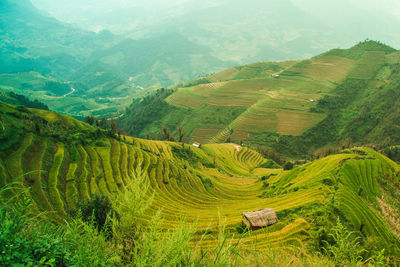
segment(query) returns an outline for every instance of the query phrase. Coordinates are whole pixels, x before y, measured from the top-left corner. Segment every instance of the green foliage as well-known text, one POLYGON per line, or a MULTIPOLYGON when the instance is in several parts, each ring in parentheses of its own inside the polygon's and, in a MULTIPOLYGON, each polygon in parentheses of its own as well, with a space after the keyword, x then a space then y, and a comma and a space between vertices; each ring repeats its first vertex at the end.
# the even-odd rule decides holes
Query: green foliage
POLYGON ((78 219, 73 221, 66 226, 54 224, 48 220, 47 215, 33 216, 32 211, 34 207, 33 203, 28 191, 21 190, 19 184, 1 189, 2 201, 0 208, 0 222, 2 226, 0 230, 0 264, 3 266, 97 266, 109 263, 109 255, 106 249, 105 238, 95 230, 92 226, 88 226, 78 219), (8 195, 9 191, 18 192, 13 198, 3 197, 8 195))
POLYGON ((158 121, 167 113, 175 108, 171 106, 165 102, 165 98, 172 94, 174 90, 168 90, 163 88, 158 90, 153 94, 145 97, 142 99, 135 99, 131 105, 126 111, 124 116, 118 120, 121 127, 130 134, 135 135, 139 135, 146 126, 154 121, 158 121))
POLYGON ((356 236, 354 232, 347 230, 342 224, 338 217, 337 223, 330 231, 329 235, 333 240, 333 244, 328 243, 325 249, 326 253, 331 256, 338 265, 354 265, 361 262, 364 251, 360 244, 360 238, 356 236))
POLYGON ((265 168, 274 169, 278 169, 282 168, 281 166, 274 161, 269 159, 266 162, 259 166, 259 168, 265 168))
POLYGON ((66 94, 70 92, 71 90, 69 85, 56 82, 47 82, 44 87, 43 90, 45 90, 48 94, 57 96, 61 96, 66 94))
POLYGON ((366 40, 361 42, 349 49, 334 49, 324 54, 329 55, 340 56, 348 58, 358 60, 356 59, 361 59, 365 52, 368 51, 382 51, 386 54, 397 51, 385 44, 378 41, 368 40, 366 40))
POLYGON ((78 213, 81 217, 84 222, 88 222, 93 224, 93 226, 97 228, 99 232, 103 231, 104 232, 111 233, 110 229, 111 229, 109 224, 105 224, 108 222, 108 216, 112 217, 114 216, 119 217, 119 215, 115 213, 111 202, 107 196, 100 195, 96 195, 92 197, 92 198, 81 203, 79 208, 80 214, 78 213))
POLYGON ((400 146, 392 146, 385 148, 383 152, 386 156, 393 160, 393 161, 400 162, 400 146))
POLYGON ((302 73, 300 72, 288 70, 283 71, 280 75, 283 76, 302 76, 302 73))
POLYGON ((0 92, 0 101, 2 101, 6 103, 16 105, 20 105, 29 108, 34 108, 38 109, 49 110, 48 106, 40 102, 36 99, 33 100, 33 101, 23 95, 17 94, 13 92, 10 92, 6 93, 0 92))
POLYGON ((200 158, 195 152, 194 154, 193 148, 189 145, 187 145, 183 147, 177 146, 173 146, 172 145, 171 150, 175 157, 182 159, 186 161, 192 165, 194 167, 195 167, 200 163, 207 167, 214 167, 214 166, 211 162, 204 160, 206 159, 200 158))
POLYGON ((174 86, 174 88, 191 87, 198 85, 203 84, 211 83, 210 79, 206 77, 202 77, 195 80, 188 81, 179 83, 174 86))
POLYGON ((149 188, 146 178, 143 174, 138 173, 132 181, 132 183, 126 187, 125 191, 120 194, 114 204, 114 208, 116 212, 122 215, 119 220, 113 219, 113 228, 114 240, 121 245, 121 263, 125 265, 130 264, 137 266, 173 266, 181 263, 185 255, 184 253, 194 232, 191 227, 185 223, 173 230, 169 230, 165 232, 162 226, 162 219, 160 211, 152 216, 150 220, 143 220, 144 213, 148 210, 153 199, 147 195, 149 188))
POLYGON ((210 178, 205 178, 201 176, 198 177, 202 180, 201 181, 206 188, 209 187, 213 187, 213 184, 210 178))
POLYGON ((389 266, 389 261, 385 254, 385 249, 380 248, 380 250, 372 250, 368 252, 373 255, 368 258, 365 258, 365 245, 362 244, 362 239, 354 232, 347 229, 341 222, 339 218, 337 218, 337 222, 335 226, 331 228, 331 229, 328 235, 332 238, 332 243, 326 242, 326 246, 324 250, 339 266, 348 265, 357 265, 368 262, 369 266, 389 266))
POLYGON ((283 169, 285 170, 289 170, 293 169, 294 165, 293 162, 288 161, 283 165, 283 169))
MULTIPOLYGON (((44 197, 50 197, 51 208, 68 222, 59 225, 60 250, 65 251, 65 262, 73 261, 85 266, 93 264, 116 265, 228 265, 234 262, 245 265, 246 254, 253 245, 263 251, 253 256, 259 261, 274 254, 264 247, 266 239, 273 248, 282 247, 295 250, 306 242, 313 245, 309 251, 317 251, 319 245, 335 251, 331 246, 336 245, 331 229, 337 215, 341 218, 345 228, 361 232, 357 241, 365 251, 361 254, 363 261, 379 264, 388 257, 398 255, 399 241, 381 213, 376 198, 385 193, 390 199, 390 206, 398 197, 397 192, 399 166, 385 157, 371 149, 359 148, 350 149, 313 162, 304 164, 286 172, 276 171, 277 175, 267 175, 268 170, 257 169, 265 160, 261 155, 245 147, 238 149, 228 144, 204 145, 199 149, 187 145, 168 142, 152 141, 127 137, 124 143, 111 139, 101 138, 106 143, 103 147, 69 145, 43 133, 29 132, 13 149, 11 156, 2 153, 0 173, 21 172, 35 166, 35 160, 42 160, 43 174, 38 185, 47 191, 44 197), (241 211, 267 205, 276 208, 280 222, 265 229, 246 233, 244 244, 239 244, 242 237, 237 237, 237 225, 241 211), (71 192, 68 188, 71 180, 77 185, 74 194, 81 202, 86 198, 79 187, 83 183, 90 183, 91 195, 102 194, 110 197, 112 208, 121 216, 110 216, 110 202, 96 199, 88 201, 86 211, 76 218, 61 214, 64 205, 69 206, 71 192), (207 231, 207 223, 212 220, 220 204, 224 209, 224 215, 229 221, 226 232, 219 232, 220 224, 212 221, 211 232, 207 231), (181 212, 191 220, 198 216, 200 226, 184 223, 177 218, 181 212), (103 221, 112 221, 112 226, 99 229, 98 210, 103 221), (377 247, 386 248, 379 256, 372 253, 377 247), (257 183, 255 173, 265 173, 257 183), (44 142, 48 145, 44 149, 37 147, 44 142), (165 207, 162 211, 157 211, 160 206, 165 207), (360 185, 364 190, 358 193, 360 185), (199 229, 196 235, 193 229, 199 229), (135 174, 142 169, 143 173, 135 174)), ((45 111, 39 114, 51 124, 56 121, 65 125, 66 135, 92 129, 91 126, 45 111)), ((33 111, 23 112, 5 104, 2 109, 5 120, 21 127, 25 124, 24 116, 31 116, 33 111), (11 112, 21 117, 9 117, 11 112)), ((38 212, 42 207, 40 202, 35 202, 39 207, 32 205, 32 210, 38 212)), ((34 183, 36 179, 25 179, 30 183, 34 183)), ((37 201, 37 195, 28 196, 37 201)), ((45 230, 40 230, 38 234, 43 235, 45 230)), ((54 256, 57 262, 60 256, 54 256)))

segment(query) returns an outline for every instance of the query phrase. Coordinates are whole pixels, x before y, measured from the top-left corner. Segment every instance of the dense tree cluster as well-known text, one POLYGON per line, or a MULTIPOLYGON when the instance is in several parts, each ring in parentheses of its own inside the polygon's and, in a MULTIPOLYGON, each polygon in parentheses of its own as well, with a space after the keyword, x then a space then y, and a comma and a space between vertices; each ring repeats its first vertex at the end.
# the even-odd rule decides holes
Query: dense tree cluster
POLYGON ((155 121, 159 121, 172 107, 165 102, 165 98, 172 94, 175 91, 163 88, 158 90, 153 94, 152 94, 140 99, 134 99, 130 107, 125 111, 124 116, 119 119, 118 122, 122 128, 132 135, 138 135, 146 126, 155 121))
POLYGON ((17 94, 13 92, 7 92, 9 93, 4 93, 0 94, 0 100, 10 104, 23 106, 29 108, 34 108, 38 109, 49 110, 48 106, 38 101, 37 99, 31 100, 23 95, 17 94))

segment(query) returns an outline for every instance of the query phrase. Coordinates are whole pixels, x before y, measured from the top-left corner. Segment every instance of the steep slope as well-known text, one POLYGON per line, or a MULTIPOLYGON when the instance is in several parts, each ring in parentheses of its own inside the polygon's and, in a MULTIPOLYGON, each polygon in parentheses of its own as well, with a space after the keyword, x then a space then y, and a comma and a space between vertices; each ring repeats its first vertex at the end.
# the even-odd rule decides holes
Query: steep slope
MULTIPOLYGON (((366 41, 346 50, 336 49, 307 60, 275 63, 258 63, 232 68, 197 80, 176 85, 176 91, 164 100, 170 107, 168 112, 164 112, 153 118, 153 123, 134 129, 138 137, 156 133, 155 130, 164 124, 175 130, 179 124, 183 125, 190 140, 208 143, 219 143, 228 139, 256 144, 266 143, 273 146, 286 155, 306 154, 312 146, 316 148, 351 137, 356 142, 369 142, 378 136, 391 141, 377 143, 384 145, 398 141, 391 137, 387 118, 396 114, 395 106, 388 102, 397 100, 398 82, 398 51, 378 42, 366 41), (371 126, 358 127, 370 116, 374 118, 371 126), (385 109, 392 109, 386 116, 382 116, 385 109), (289 146, 296 147, 292 153, 289 146), (291 144, 286 147, 285 142, 291 144), (322 129, 329 126, 328 130, 322 129)), ((134 109, 145 103, 135 102, 120 121, 124 129, 133 133, 127 125, 136 124, 134 109)))
POLYGON ((394 256, 399 254, 400 244, 395 227, 384 213, 383 207, 398 210, 398 193, 400 166, 373 150, 362 148, 350 150, 300 166, 290 171, 264 169, 259 167, 267 161, 255 151, 232 144, 205 145, 200 148, 172 142, 152 141, 124 136, 120 139, 107 132, 61 115, 45 111, 18 108, 1 103, 1 117, 4 128, 1 132, 0 180, 2 185, 18 181, 31 188, 31 194, 38 209, 52 212, 54 218, 65 218, 83 201, 97 194, 107 195, 112 199, 140 172, 144 174, 150 186, 150 193, 154 194, 153 211, 161 209, 165 219, 163 228, 169 229, 178 224, 182 215, 189 222, 195 222, 199 233, 208 233, 204 236, 199 235, 198 244, 204 248, 217 246, 216 237, 221 221, 225 221, 225 233, 233 235, 231 243, 241 242, 240 249, 256 247, 260 249, 298 247, 307 242, 321 250, 326 238, 326 229, 333 225, 338 215, 349 228, 356 230, 366 240, 372 237, 376 245, 386 248, 386 255, 394 256), (241 221, 241 212, 260 209, 265 207, 274 208, 278 214, 280 222, 264 230, 251 231, 243 237, 234 236, 241 221))

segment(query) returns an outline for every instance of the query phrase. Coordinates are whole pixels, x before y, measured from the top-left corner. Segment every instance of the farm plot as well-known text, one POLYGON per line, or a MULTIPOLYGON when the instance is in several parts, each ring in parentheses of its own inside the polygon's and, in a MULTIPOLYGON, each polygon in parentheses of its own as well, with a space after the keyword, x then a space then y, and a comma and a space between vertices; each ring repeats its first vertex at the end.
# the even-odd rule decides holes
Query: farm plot
POLYGON ((190 138, 191 142, 208 143, 211 138, 219 133, 222 129, 208 128, 195 128, 192 132, 190 138))
POLYGON ((368 79, 373 78, 380 66, 384 63, 385 63, 385 56, 384 52, 380 51, 367 51, 363 56, 357 63, 357 64, 349 74, 350 79, 351 78, 368 79))
POLYGON ((343 80, 346 76, 349 71, 354 67, 355 61, 347 58, 336 56, 326 55, 322 55, 310 60, 302 61, 294 65, 290 70, 302 73, 302 75, 310 77, 315 80, 322 80, 335 82, 339 82, 343 80))

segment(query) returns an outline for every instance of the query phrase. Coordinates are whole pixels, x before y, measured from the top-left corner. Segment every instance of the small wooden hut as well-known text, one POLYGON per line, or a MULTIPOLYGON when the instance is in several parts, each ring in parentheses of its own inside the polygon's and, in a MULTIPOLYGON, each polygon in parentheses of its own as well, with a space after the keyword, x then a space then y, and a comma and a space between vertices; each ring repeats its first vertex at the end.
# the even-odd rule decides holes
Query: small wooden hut
POLYGON ((201 144, 197 142, 193 143, 193 145, 194 147, 201 148, 201 144))
POLYGON ((278 220, 277 216, 273 208, 265 208, 260 210, 251 212, 244 212, 242 213, 243 217, 243 224, 247 226, 250 230, 254 230, 268 226, 276 223, 278 220))

